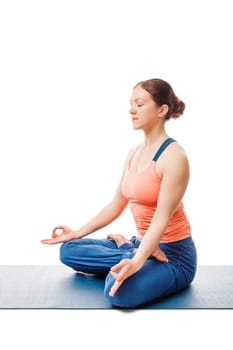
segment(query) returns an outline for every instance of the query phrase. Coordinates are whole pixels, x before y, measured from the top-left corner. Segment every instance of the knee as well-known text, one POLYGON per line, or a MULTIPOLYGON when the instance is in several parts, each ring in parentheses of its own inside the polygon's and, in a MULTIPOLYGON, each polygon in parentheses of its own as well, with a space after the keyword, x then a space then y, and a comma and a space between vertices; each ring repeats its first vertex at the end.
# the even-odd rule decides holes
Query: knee
POLYGON ((60 248, 60 261, 64 264, 68 265, 69 255, 69 249, 68 249, 70 245, 70 242, 66 242, 62 244, 60 248))

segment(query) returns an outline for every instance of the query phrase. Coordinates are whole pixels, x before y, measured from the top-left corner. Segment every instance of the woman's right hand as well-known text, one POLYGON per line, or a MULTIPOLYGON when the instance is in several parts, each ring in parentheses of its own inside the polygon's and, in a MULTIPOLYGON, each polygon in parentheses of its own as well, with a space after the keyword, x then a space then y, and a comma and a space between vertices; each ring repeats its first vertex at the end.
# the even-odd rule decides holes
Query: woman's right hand
POLYGON ((51 238, 41 240, 41 243, 46 244, 54 244, 61 243, 72 240, 78 237, 77 236, 75 232, 75 231, 66 226, 57 226, 53 229, 51 238), (59 232, 61 233, 58 233, 59 232))

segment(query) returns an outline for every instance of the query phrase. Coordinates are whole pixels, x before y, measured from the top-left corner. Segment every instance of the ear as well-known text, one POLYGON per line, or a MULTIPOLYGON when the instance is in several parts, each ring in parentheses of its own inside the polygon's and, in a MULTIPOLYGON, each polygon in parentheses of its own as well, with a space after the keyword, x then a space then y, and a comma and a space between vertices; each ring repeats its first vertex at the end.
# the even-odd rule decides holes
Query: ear
POLYGON ((161 105, 159 108, 159 117, 161 118, 165 117, 168 112, 169 108, 168 105, 164 104, 165 105, 161 105))

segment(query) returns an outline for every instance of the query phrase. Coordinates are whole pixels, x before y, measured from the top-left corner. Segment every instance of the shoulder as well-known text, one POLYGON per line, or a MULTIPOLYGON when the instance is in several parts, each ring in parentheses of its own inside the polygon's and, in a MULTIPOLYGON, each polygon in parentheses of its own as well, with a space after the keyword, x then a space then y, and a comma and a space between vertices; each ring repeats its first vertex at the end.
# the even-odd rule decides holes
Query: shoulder
POLYGON ((189 174, 189 163, 187 155, 184 149, 179 143, 175 142, 172 142, 162 154, 158 160, 156 166, 156 170, 159 176, 162 177, 166 174, 166 175, 172 173, 170 174, 184 175, 188 176, 189 174))
POLYGON ((137 151, 142 145, 142 143, 140 143, 136 145, 129 150, 127 155, 126 158, 126 163, 129 162, 137 151))

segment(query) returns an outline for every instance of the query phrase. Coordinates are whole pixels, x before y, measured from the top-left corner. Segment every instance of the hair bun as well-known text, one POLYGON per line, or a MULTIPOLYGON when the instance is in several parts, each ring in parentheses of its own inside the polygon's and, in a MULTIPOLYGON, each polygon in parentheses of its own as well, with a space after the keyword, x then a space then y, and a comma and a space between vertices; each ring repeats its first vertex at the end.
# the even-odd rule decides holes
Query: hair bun
POLYGON ((176 100, 174 104, 174 108, 171 114, 171 117, 177 119, 175 118, 179 118, 183 113, 185 109, 185 103, 182 101, 176 96, 176 100))

